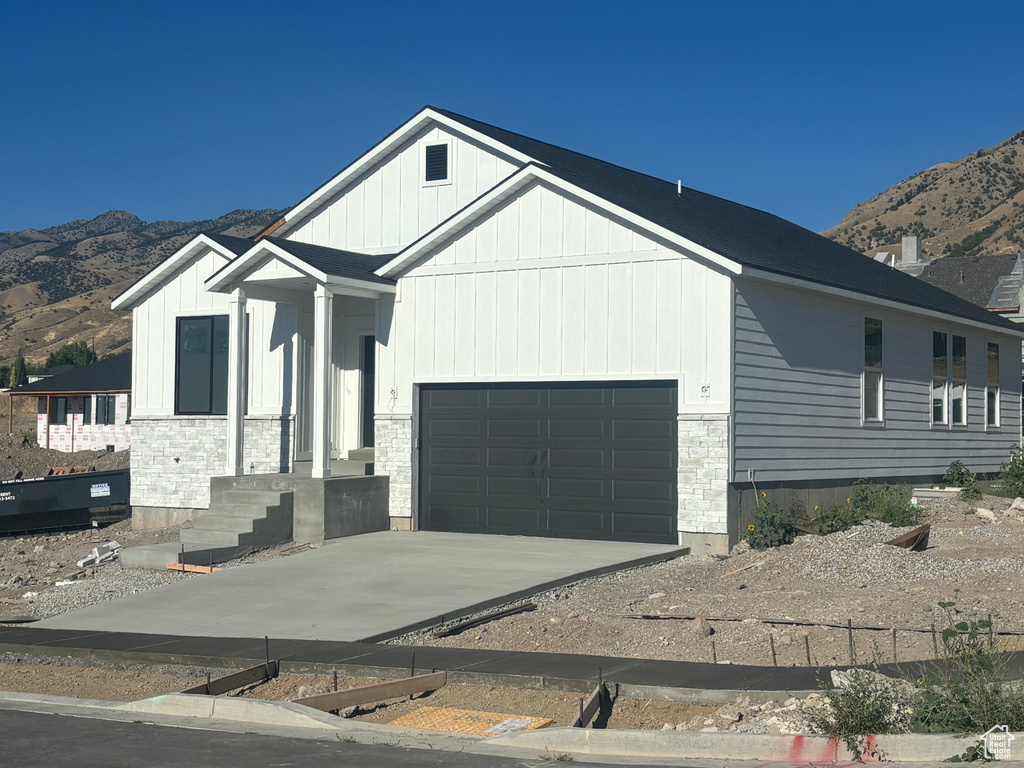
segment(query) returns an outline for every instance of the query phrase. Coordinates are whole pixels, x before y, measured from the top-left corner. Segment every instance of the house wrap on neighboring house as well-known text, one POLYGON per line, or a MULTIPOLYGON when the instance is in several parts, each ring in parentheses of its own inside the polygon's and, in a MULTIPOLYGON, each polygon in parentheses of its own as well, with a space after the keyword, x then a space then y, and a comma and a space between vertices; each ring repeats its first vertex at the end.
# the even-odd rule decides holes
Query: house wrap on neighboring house
POLYGON ((132 309, 134 338, 132 500, 135 515, 207 509, 212 477, 292 472, 309 460, 312 477, 328 483, 332 460, 374 448, 374 473, 388 477, 391 527, 678 543, 724 553, 754 506, 754 489, 820 498, 839 493, 860 477, 918 482, 937 478, 958 458, 976 472, 994 472, 1019 434, 1020 328, 992 313, 770 214, 578 154, 429 106, 321 186, 256 240, 201 234, 113 302, 115 309, 132 309))
POLYGON ((12 398, 9 416, 13 414, 13 397, 37 397, 37 443, 42 447, 65 452, 96 450, 121 451, 131 447, 130 404, 132 365, 130 351, 112 356, 86 366, 61 366, 25 385, 8 391, 8 395, 12 398))

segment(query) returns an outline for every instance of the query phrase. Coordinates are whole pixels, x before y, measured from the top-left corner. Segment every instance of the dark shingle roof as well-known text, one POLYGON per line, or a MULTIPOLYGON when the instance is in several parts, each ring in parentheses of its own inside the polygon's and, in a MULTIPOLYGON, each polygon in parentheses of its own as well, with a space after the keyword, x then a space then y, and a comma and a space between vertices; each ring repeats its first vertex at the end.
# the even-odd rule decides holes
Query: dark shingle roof
POLYGON ((236 256, 240 256, 249 250, 255 244, 254 240, 226 235, 218 233, 212 233, 204 232, 203 234, 216 242, 225 248, 233 252, 236 256))
POLYGON ((919 279, 950 293, 954 294, 980 307, 987 307, 1001 278, 1010 275, 1017 261, 1017 255, 991 255, 969 258, 946 258, 936 259, 924 267, 919 279))
POLYGON ((14 394, 97 393, 121 391, 130 391, 132 378, 131 352, 126 352, 115 356, 109 357, 87 366, 71 366, 72 370, 10 390, 14 394))
POLYGON ((381 284, 394 285, 395 281, 375 275, 374 271, 387 263, 394 255, 367 255, 273 237, 267 237, 263 239, 279 247, 320 271, 330 275, 381 284))
POLYGON ((961 298, 877 262, 853 250, 771 214, 685 187, 677 196, 677 185, 440 109, 432 109, 548 166, 551 173, 562 179, 742 265, 823 284, 1019 331, 1020 327, 961 298))

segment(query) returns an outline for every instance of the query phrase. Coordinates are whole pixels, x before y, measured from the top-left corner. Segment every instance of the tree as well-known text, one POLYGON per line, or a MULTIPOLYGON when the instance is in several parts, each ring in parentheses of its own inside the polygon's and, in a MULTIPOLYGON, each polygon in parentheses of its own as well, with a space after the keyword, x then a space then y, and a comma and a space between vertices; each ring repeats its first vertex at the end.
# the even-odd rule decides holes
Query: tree
POLYGON ((27 369, 22 350, 19 349, 15 360, 11 368, 9 383, 12 388, 20 386, 27 383, 27 369))
POLYGON ((46 360, 45 367, 50 368, 62 365, 88 365, 98 360, 95 352, 89 347, 85 341, 79 341, 66 344, 56 351, 51 353, 46 360))

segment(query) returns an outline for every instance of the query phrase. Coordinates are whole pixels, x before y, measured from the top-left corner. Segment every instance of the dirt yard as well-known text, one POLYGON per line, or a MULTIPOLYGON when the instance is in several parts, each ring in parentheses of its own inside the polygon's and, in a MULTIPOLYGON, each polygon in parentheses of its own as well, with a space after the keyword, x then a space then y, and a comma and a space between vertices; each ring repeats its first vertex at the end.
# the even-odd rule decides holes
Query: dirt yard
POLYGON ((34 436, 2 433, 0 437, 0 482, 4 481, 45 476, 49 467, 93 467, 97 470, 125 469, 129 467, 129 451, 110 453, 103 451, 81 451, 70 453, 42 448, 37 445, 34 436))
MULTIPOLYGON (((770 635, 774 638, 778 665, 806 665, 809 651, 813 665, 850 663, 847 623, 882 629, 853 631, 856 661, 893 661, 892 626, 897 628, 896 658, 901 661, 934 657, 931 625, 941 630, 946 619, 939 601, 955 601, 958 616, 993 617, 996 631, 1024 631, 1024 512, 1006 511, 1012 500, 987 496, 978 505, 995 511, 995 522, 986 522, 958 499, 924 505, 932 528, 928 551, 912 552, 883 544, 903 531, 874 522, 826 537, 801 536, 794 544, 767 551, 743 551, 728 557, 687 556, 673 561, 592 579, 532 598, 538 610, 496 621, 448 638, 433 638, 435 628, 398 639, 399 643, 510 650, 545 651, 742 664, 772 665, 770 635), (786 621, 837 624, 842 627, 810 626, 786 621)), ((1021 636, 999 637, 1001 647, 1024 649, 1021 636)))

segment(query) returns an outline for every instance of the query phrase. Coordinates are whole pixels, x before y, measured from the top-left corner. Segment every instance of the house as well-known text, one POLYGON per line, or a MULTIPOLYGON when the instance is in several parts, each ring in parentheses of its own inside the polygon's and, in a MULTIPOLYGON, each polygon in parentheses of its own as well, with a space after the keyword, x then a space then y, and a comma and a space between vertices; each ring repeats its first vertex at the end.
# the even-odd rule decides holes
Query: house
POLYGON ((27 383, 34 383, 41 380, 65 373, 73 369, 74 365, 66 364, 57 366, 50 368, 46 368, 27 374, 27 383))
POLYGON ((367 526, 677 543, 721 553, 737 540, 757 491, 812 500, 842 497, 857 478, 930 482, 958 459, 977 472, 994 472, 1019 438, 1020 328, 991 312, 767 213, 645 175, 429 106, 323 184, 255 240, 201 234, 114 301, 114 309, 132 309, 134 338, 132 495, 135 515, 170 519, 202 513, 225 487, 296 489, 294 538, 311 541, 339 534, 330 517, 366 514, 367 526), (372 453, 374 477, 388 480, 384 522, 367 511, 338 512, 355 498, 335 469, 372 453))
POLYGON ((7 392, 12 399, 9 415, 13 413, 13 397, 37 397, 37 442, 41 447, 67 452, 90 450, 119 451, 129 449, 131 442, 130 409, 132 374, 131 352, 106 358, 87 366, 60 366, 68 370, 57 372, 7 392))

